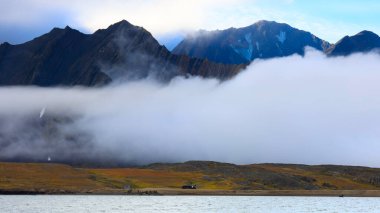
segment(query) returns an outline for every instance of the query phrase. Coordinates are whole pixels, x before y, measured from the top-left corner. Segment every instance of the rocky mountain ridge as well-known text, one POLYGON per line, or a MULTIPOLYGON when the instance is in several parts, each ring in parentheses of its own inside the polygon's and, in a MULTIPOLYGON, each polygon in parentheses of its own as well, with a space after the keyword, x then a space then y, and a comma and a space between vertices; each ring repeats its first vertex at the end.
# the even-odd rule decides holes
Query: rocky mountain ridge
POLYGON ((193 75, 223 79, 233 76, 240 70, 242 66, 233 66, 215 63, 200 59, 174 55, 163 46, 158 43, 150 33, 143 28, 135 26, 124 20, 102 30, 99 30, 92 34, 84 34, 69 27, 63 29, 55 28, 48 33, 23 44, 17 45, 12 45, 5 43, 0 46, 0 85, 10 85, 67 86, 77 85, 90 86, 103 85, 115 81, 133 80, 151 77, 163 81, 167 81, 176 76, 182 76, 193 75))

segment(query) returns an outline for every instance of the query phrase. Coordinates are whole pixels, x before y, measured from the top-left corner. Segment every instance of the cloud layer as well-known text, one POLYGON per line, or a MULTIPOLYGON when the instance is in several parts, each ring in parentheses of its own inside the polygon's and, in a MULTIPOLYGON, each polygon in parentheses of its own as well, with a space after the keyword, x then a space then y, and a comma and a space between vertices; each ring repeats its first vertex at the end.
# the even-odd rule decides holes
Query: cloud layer
POLYGON ((269 162, 315 164, 341 164, 377 166, 380 161, 378 153, 380 146, 380 95, 380 74, 377 68, 380 67, 380 58, 377 54, 355 55, 345 58, 328 58, 320 53, 309 51, 305 57, 296 56, 255 62, 234 79, 221 83, 215 80, 207 80, 198 78, 184 79, 176 79, 166 86, 149 81, 130 82, 122 85, 115 85, 100 89, 69 88, 58 88, 52 89, 24 87, 0 88, 0 98, 3 102, 0 106, 1 123, 0 128, 0 159, 24 156, 40 160, 50 156, 54 160, 71 160, 80 159, 109 162, 145 164, 155 162, 176 162, 190 160, 211 160, 243 164, 269 162), (40 110, 46 107, 45 116, 40 120, 40 110))
POLYGON ((231 27, 244 27, 263 19, 284 22, 301 29, 309 31, 330 42, 334 42, 348 34, 354 34, 365 29, 374 31, 378 33, 380 28, 378 22, 378 12, 380 5, 378 1, 368 0, 360 2, 349 0, 344 4, 325 0, 316 2, 287 0, 213 0, 143 0, 139 1, 131 0, 94 0, 90 1, 82 0, 15 0, 11 1, 0 0, 0 42, 5 41, 16 43, 26 41, 47 32, 54 27, 63 27, 67 25, 85 32, 89 33, 101 28, 105 28, 118 21, 125 19, 136 25, 142 26, 152 33, 159 40, 166 45, 171 45, 172 40, 167 37, 173 37, 176 42, 178 35, 185 34, 189 31, 204 29, 208 30, 223 29, 231 27), (325 7, 326 3, 330 7, 325 7))

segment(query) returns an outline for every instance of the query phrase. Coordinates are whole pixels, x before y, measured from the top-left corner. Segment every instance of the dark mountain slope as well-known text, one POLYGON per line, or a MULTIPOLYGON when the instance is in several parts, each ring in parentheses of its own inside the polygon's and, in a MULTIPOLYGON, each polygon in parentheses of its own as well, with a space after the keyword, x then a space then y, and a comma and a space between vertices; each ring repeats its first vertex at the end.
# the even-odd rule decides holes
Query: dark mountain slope
POLYGON ((327 50, 327 54, 329 55, 336 56, 345 56, 349 55, 353 53, 364 52, 368 52, 377 48, 380 48, 380 37, 376 34, 372 32, 368 31, 363 31, 353 36, 346 36, 339 41, 334 45, 333 45, 327 50))
POLYGON ((309 46, 322 51, 326 50, 331 45, 327 42, 322 40, 308 32, 296 29, 286 24, 282 24, 268 21, 260 21, 250 26, 242 28, 231 28, 219 31, 201 31, 194 35, 189 36, 182 41, 172 52, 176 54, 187 55, 193 57, 204 58, 218 63, 237 64, 248 63, 258 58, 269 58, 285 56, 296 54, 304 54, 304 47, 309 46))
POLYGON ((63 29, 56 28, 44 35, 21 45, 12 45, 5 43, 0 46, 0 85, 36 85, 40 86, 73 85, 82 85, 89 86, 106 84, 112 81, 147 78, 145 77, 152 76, 161 80, 168 80, 175 76, 189 74, 224 79, 234 76, 243 66, 227 66, 185 56, 177 56, 172 54, 163 46, 158 43, 149 32, 142 28, 133 25, 125 21, 121 21, 103 30, 98 30, 93 34, 87 35, 67 27, 63 29))
POLYGON ((89 62, 85 64, 79 64, 81 58, 88 55, 89 48, 87 44, 90 40, 88 35, 85 35, 79 32, 66 27, 65 29, 54 28, 51 32, 24 44, 14 46, 7 44, 2 46, 0 50, 0 85, 27 85, 31 84, 43 86, 48 86, 61 84, 66 85, 83 84, 87 85, 102 84, 110 81, 109 77, 100 71, 99 68, 89 62))

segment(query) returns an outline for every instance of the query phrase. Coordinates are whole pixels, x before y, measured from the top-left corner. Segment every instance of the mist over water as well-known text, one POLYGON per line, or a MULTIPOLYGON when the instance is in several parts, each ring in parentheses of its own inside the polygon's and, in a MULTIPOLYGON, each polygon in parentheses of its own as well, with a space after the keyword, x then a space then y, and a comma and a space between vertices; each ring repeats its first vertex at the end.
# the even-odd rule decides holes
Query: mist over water
POLYGON ((122 83, 102 88, 62 88, 0 87, 0 160, 21 160, 46 161, 49 156, 52 161, 69 162, 93 162, 131 164, 145 164, 155 162, 178 162, 190 160, 210 160, 243 164, 268 162, 314 164, 342 164, 372 166, 378 166, 380 161, 378 153, 380 149, 380 56, 376 54, 358 54, 347 57, 329 58, 316 51, 309 50, 305 57, 297 56, 255 61, 244 71, 233 79, 225 82, 210 79, 192 78, 188 79, 176 78, 168 84, 162 84, 149 80, 122 83))

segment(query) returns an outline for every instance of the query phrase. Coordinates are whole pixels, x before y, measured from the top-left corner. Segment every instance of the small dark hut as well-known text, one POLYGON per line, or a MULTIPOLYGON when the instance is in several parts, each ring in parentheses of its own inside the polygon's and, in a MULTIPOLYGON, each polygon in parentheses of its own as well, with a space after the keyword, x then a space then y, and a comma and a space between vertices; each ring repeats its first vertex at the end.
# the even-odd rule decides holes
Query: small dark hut
POLYGON ((197 186, 195 185, 184 185, 183 184, 182 189, 197 189, 197 186))

